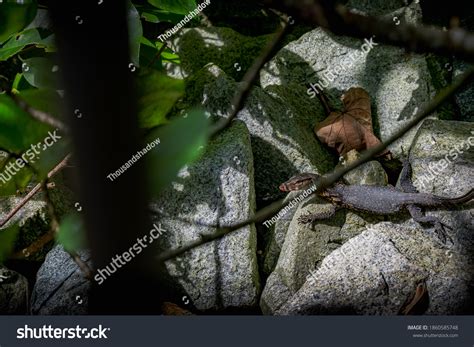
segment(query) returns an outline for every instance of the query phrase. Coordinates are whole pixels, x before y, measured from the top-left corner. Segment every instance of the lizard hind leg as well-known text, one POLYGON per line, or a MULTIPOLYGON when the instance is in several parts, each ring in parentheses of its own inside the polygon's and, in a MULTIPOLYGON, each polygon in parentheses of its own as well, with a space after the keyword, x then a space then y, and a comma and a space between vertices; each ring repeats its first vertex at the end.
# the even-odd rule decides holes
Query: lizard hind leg
POLYGON ((448 239, 452 244, 453 241, 446 231, 446 229, 452 229, 452 227, 441 222, 437 217, 431 216, 425 216, 422 212, 421 208, 415 205, 407 205, 407 209, 414 220, 415 221, 420 224, 427 224, 434 227, 435 232, 439 239, 444 245, 448 239))

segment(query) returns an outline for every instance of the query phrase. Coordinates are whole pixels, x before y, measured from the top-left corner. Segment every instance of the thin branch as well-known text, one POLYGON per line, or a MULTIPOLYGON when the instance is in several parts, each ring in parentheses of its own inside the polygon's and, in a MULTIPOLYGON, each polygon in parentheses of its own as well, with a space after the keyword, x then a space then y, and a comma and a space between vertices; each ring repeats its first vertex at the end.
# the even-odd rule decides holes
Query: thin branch
POLYGON ((33 118, 45 124, 49 125, 62 131, 67 134, 69 130, 67 126, 59 120, 47 113, 36 109, 32 107, 17 95, 11 93, 11 96, 16 103, 20 108, 26 112, 33 118))
MULTIPOLYGON (((42 183, 38 183, 23 199, 0 223, 0 228, 4 226, 13 216, 15 216, 22 207, 37 193, 42 189, 42 183)), ((68 160, 69 160, 71 155, 69 153, 59 164, 48 173, 47 178, 51 178, 67 165, 68 160)))
POLYGON ((244 107, 244 103, 255 81, 259 75, 260 70, 271 57, 276 48, 286 33, 288 26, 287 22, 283 22, 282 25, 274 35, 274 36, 264 49, 260 55, 254 62, 250 68, 248 69, 233 98, 229 112, 229 116, 216 123, 210 130, 210 137, 214 136, 228 126, 236 116, 240 110, 244 107))
POLYGON ((317 93, 316 93, 319 100, 323 106, 325 110, 326 114, 326 116, 329 116, 331 112, 331 109, 329 105, 328 99, 325 94, 324 94, 322 90, 317 93))
POLYGON ((38 252, 47 244, 51 241, 54 240, 55 234, 54 230, 50 230, 49 232, 43 235, 37 240, 26 248, 21 251, 16 253, 11 256, 10 255, 10 259, 23 259, 29 257, 29 256, 38 252))
MULTIPOLYGON (((444 102, 452 96, 461 88, 471 81, 474 77, 474 66, 464 73, 449 86, 438 93, 430 103, 411 120, 386 140, 377 146, 369 149, 363 152, 359 159, 345 167, 335 170, 330 174, 321 178, 317 184, 316 192, 320 192, 338 181, 346 174, 361 165, 369 161, 384 150, 391 144, 398 140, 420 122, 427 117, 439 107, 444 102)), ((290 203, 284 203, 284 199, 280 199, 272 204, 256 212, 255 215, 247 220, 240 222, 234 225, 220 228, 213 234, 207 235, 201 235, 201 238, 193 241, 179 248, 162 253, 158 258, 159 261, 163 262, 179 256, 192 249, 222 237, 234 231, 253 223, 261 222, 274 215, 290 203)))
POLYGON ((370 38, 375 35, 377 41, 406 48, 415 52, 432 52, 438 54, 450 56, 455 55, 470 61, 474 61, 474 34, 459 28, 453 28, 446 31, 423 25, 417 25, 401 23, 397 25, 391 20, 363 15, 352 12, 343 5, 337 5, 336 9, 329 1, 321 0, 309 0, 305 1, 293 0, 264 0, 265 4, 288 12, 310 24, 320 26, 329 30, 338 35, 343 35, 361 38, 370 38))

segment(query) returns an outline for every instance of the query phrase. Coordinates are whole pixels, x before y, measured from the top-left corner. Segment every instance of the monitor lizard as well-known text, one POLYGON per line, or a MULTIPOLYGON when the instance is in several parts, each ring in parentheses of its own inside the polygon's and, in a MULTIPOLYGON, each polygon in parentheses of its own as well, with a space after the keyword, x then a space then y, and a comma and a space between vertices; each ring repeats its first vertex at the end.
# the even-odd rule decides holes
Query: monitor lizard
MULTIPOLYGON (((320 192, 315 192, 332 204, 330 210, 300 216, 297 221, 301 224, 315 223, 315 221, 332 217, 338 209, 343 208, 358 211, 383 215, 395 214, 407 210, 416 222, 433 226, 441 241, 446 242, 445 226, 438 218, 431 216, 425 216, 422 211, 422 207, 431 208, 449 208, 469 201, 474 198, 474 188, 464 195, 453 198, 442 197, 427 193, 419 193, 413 185, 411 179, 411 164, 405 159, 400 177, 400 189, 390 186, 360 185, 349 185, 338 182, 320 192)), ((313 173, 303 173, 294 176, 279 186, 281 191, 292 191, 306 189, 312 184, 317 184, 321 176, 313 173)))

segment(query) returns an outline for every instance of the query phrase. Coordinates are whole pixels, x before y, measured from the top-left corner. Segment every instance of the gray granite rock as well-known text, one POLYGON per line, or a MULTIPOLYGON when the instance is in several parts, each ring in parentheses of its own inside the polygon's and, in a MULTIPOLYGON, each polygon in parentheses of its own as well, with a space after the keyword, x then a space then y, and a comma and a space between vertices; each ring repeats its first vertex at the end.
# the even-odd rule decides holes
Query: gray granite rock
MULTIPOLYGON (((84 276, 82 272, 68 253, 66 253, 61 245, 56 245, 48 254, 37 274, 37 279, 33 289, 31 309, 32 313, 36 315, 82 315, 87 314, 89 292, 91 288, 91 283, 84 276)), ((86 250, 78 253, 82 260, 92 267, 90 255, 86 250)))
MULTIPOLYGON (((289 227, 295 213, 299 205, 294 206, 289 208, 285 215, 278 219, 275 223, 271 225, 268 231, 268 239, 267 239, 263 265, 263 273, 268 276, 273 271, 275 267, 289 227)), ((301 192, 290 192, 284 200, 284 203, 290 203, 301 192)))
POLYGON ((302 287, 276 314, 286 315, 305 314, 365 314, 388 315, 398 314, 400 310, 413 296, 416 286, 421 283, 426 283, 429 299, 423 313, 447 315, 468 313, 474 302, 469 290, 472 285, 472 259, 454 250, 441 246, 438 241, 431 237, 422 228, 406 223, 399 225, 387 221, 370 227, 364 232, 347 242, 340 248, 324 259, 323 263, 302 287))
MULTIPOLYGON (((245 122, 251 134, 251 142, 254 159, 257 201, 270 201, 283 197, 283 193, 278 191, 278 185, 285 181, 298 172, 315 172, 324 173, 332 167, 333 159, 329 153, 316 138, 312 130, 315 117, 324 118, 324 112, 319 104, 314 108, 301 107, 301 111, 279 99, 270 96, 258 87, 254 87, 251 92, 243 109, 238 113, 237 118, 245 122)), ((226 117, 233 96, 236 90, 237 84, 220 69, 214 65, 208 65, 187 81, 186 96, 179 107, 186 109, 192 105, 202 104, 210 115, 226 117)))
MULTIPOLYGON (((344 179, 348 184, 355 185, 388 185, 388 177, 382 166, 378 161, 372 160, 360 166, 355 169, 344 175, 344 179)), ((343 167, 359 159, 361 154, 354 150, 350 150, 346 155, 342 157, 342 161, 335 168, 343 167)))
MULTIPOLYGON (((411 150, 411 160, 413 171, 413 181, 418 191, 449 197, 459 196, 464 194, 474 187, 474 123, 467 122, 427 120, 421 126, 411 150)), ((474 210, 466 208, 473 206, 468 204, 464 209, 449 211, 434 211, 428 213, 440 218, 447 224, 453 226, 453 231, 448 231, 453 239, 457 240, 457 244, 462 252, 474 252, 474 241, 473 234, 474 228, 472 216, 474 210)))
MULTIPOLYGON (((323 210, 329 206, 326 202, 318 198, 311 198, 301 204, 295 213, 289 214, 290 223, 286 220, 279 220, 271 232, 275 241, 269 243, 264 270, 271 271, 274 259, 279 256, 275 269, 270 275, 263 291, 260 303, 262 310, 265 314, 273 314, 293 296, 305 282, 310 271, 321 263, 324 258, 348 240, 363 231, 368 223, 376 221, 377 217, 349 212, 339 212, 332 218, 316 223, 314 230, 307 226, 298 224, 297 219, 300 215, 323 210), (277 253, 280 248, 282 253, 277 253), (284 240, 283 245, 280 240, 284 240)), ((375 161, 371 161, 354 170, 345 178, 353 184, 370 184, 383 185, 387 183, 387 177, 381 165, 375 161)), ((355 151, 350 151, 344 158, 340 166, 346 165, 357 159, 360 155, 355 151)), ((287 199, 294 196, 290 193, 287 199)))
MULTIPOLYGON (((265 258, 263 266, 263 272, 268 275, 272 272, 275 267, 289 227, 297 208, 297 205, 289 210, 285 216, 277 220, 269 229, 269 239, 267 243, 265 254, 265 258)), ((388 183, 387 175, 382 166, 378 161, 371 161, 362 165, 344 176, 344 180, 349 184, 385 185, 388 183)), ((343 228, 344 232, 354 228, 359 229, 366 224, 363 219, 352 213, 348 213, 346 218, 352 221, 345 224, 343 228)), ((341 167, 350 163, 360 157, 360 154, 354 150, 345 155, 342 162, 338 164, 336 168, 341 167)), ((290 192, 285 199, 285 203, 294 199, 300 192, 290 192)), ((351 232, 350 235, 355 234, 351 232)))
POLYGON ((17 272, 7 269, 6 267, 0 266, 0 315, 23 315, 28 314, 29 296, 28 282, 26 278, 17 272))
MULTIPOLYGON (((167 232, 158 240, 160 249, 165 250, 177 247, 194 240, 199 239, 200 235, 214 233, 215 229, 205 225, 227 225, 246 219, 254 213, 256 208, 254 185, 254 169, 249 133, 244 123, 235 120, 232 125, 221 133, 210 142, 199 160, 182 170, 172 189, 163 193, 161 198, 152 202, 152 208, 156 213, 155 218, 167 232)), ((187 295, 198 310, 248 309, 256 306, 260 288, 256 254, 256 229, 252 224, 219 240, 198 247, 175 259, 166 262, 167 277, 171 286, 187 295)))
MULTIPOLYGON (((260 82, 265 91, 278 95, 290 104, 300 104, 302 109, 309 99, 317 99, 316 93, 310 89, 310 82, 316 91, 321 90, 316 85, 319 81, 324 92, 328 97, 333 108, 341 108, 339 100, 340 95, 351 87, 361 87, 367 90, 372 100, 372 112, 376 133, 382 140, 386 139, 412 118, 432 97, 435 91, 432 85, 425 58, 419 55, 407 55, 403 49, 379 44, 376 37, 362 40, 336 36, 328 33, 321 28, 317 28, 303 35, 299 40, 292 42, 279 51, 261 72, 260 82), (295 90, 303 90, 299 99, 293 95, 295 90)), ((419 22, 421 18, 418 3, 385 15, 389 17, 396 13, 401 21, 413 23, 419 22)), ((414 130, 389 147, 395 155, 400 155, 402 146, 407 149, 410 145, 416 130, 414 130)))
POLYGON ((314 230, 306 226, 299 224, 297 220, 299 216, 310 213, 323 210, 329 207, 329 205, 315 196, 299 206, 289 226, 278 261, 274 270, 268 279, 261 296, 260 305, 264 314, 271 314, 275 312, 288 300, 292 297, 305 282, 308 272, 335 248, 339 247, 341 226, 344 224, 344 217, 343 213, 338 213, 335 218, 316 224, 314 230))
MULTIPOLYGON (((275 313, 279 315, 321 314, 397 314, 402 305, 415 289, 418 283, 426 277, 428 272, 418 265, 404 252, 407 244, 414 246, 414 240, 417 231, 419 237, 423 238, 422 232, 398 227, 389 223, 380 223, 351 239, 324 259, 319 268, 312 270, 309 278, 295 295, 275 313)), ((440 261, 445 253, 440 250, 435 256, 433 261, 440 261)), ((429 247, 426 243, 422 247, 429 247)), ((417 258, 426 257, 422 255, 417 258)))

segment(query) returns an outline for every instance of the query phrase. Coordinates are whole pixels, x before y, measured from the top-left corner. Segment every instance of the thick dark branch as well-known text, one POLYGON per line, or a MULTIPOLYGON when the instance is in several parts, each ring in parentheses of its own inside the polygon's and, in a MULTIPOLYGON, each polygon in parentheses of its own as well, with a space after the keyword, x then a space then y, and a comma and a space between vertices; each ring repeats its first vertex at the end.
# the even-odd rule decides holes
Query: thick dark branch
POLYGON ((404 47, 409 50, 420 53, 427 52, 450 56, 454 55, 470 61, 474 61, 474 34, 459 28, 455 28, 445 31, 428 26, 407 24, 401 23, 397 25, 391 20, 357 14, 350 11, 344 6, 338 5, 335 9, 327 5, 325 1, 317 0, 300 1, 296 0, 263 0, 266 5, 276 7, 297 17, 309 24, 323 27, 338 35, 343 35, 361 38, 368 38, 375 36, 378 42, 404 47))
POLYGON ((259 75, 260 71, 264 65, 271 57, 279 43, 284 36, 288 27, 288 23, 284 22, 272 39, 267 45, 259 56, 247 71, 243 78, 235 95, 234 95, 228 117, 223 119, 214 125, 210 130, 210 137, 215 135, 227 127, 237 115, 240 110, 244 107, 244 103, 255 81, 259 75))
MULTIPOLYGON (((379 145, 363 152, 359 159, 345 167, 334 171, 330 174, 323 177, 317 184, 317 191, 320 192, 338 181, 346 174, 361 165, 369 161, 384 150, 391 144, 399 139, 438 108, 442 103, 454 95, 454 93, 471 81, 474 77, 474 67, 463 74, 451 85, 439 92, 431 102, 410 121, 385 141, 379 145)), ((224 236, 234 231, 253 223, 261 222, 274 215, 290 203, 284 203, 282 198, 261 210, 257 211, 255 215, 249 219, 238 223, 234 225, 219 228, 214 234, 206 235, 202 235, 200 239, 196 240, 176 249, 165 252, 158 257, 158 261, 165 261, 181 255, 190 250, 224 236)))

